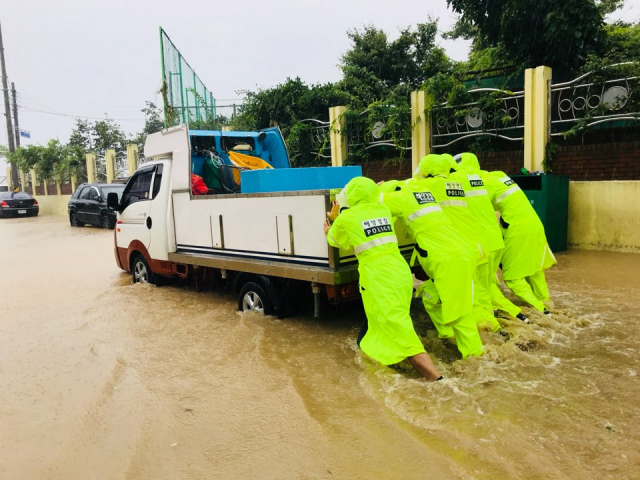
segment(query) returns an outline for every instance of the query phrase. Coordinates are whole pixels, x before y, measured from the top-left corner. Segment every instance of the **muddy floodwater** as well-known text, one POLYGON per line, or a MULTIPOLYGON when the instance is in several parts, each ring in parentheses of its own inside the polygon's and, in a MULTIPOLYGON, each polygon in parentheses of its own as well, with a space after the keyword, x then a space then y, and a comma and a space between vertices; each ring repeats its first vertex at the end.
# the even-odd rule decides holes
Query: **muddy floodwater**
POLYGON ((112 232, 91 227, 71 228, 63 218, 0 219, 0 479, 247 479, 640 479, 640 255, 577 251, 558 255, 559 264, 547 274, 555 306, 551 319, 529 310, 532 326, 506 320, 502 334, 483 333, 486 356, 460 362, 453 347, 442 345, 428 319, 415 304, 416 329, 447 380, 429 385, 413 374, 380 366, 359 353, 354 342, 364 315, 359 308, 325 312, 320 321, 310 315, 284 319, 236 313, 236 296, 222 292, 198 292, 184 285, 155 286, 135 284, 115 266, 112 232))

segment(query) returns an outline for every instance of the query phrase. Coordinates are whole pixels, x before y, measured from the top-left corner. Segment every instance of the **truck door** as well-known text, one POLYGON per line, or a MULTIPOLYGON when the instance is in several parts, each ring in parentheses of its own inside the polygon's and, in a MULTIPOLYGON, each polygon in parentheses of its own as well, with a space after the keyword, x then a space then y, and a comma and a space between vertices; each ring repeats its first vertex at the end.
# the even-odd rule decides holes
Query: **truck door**
POLYGON ((151 165, 137 170, 127 184, 123 192, 120 205, 122 209, 120 216, 121 224, 119 224, 120 231, 117 235, 117 241, 118 247, 124 248, 128 248, 132 241, 136 240, 142 243, 148 251, 150 247, 151 237, 152 220, 149 215, 151 209, 152 187, 153 179, 156 169, 156 165, 151 165))

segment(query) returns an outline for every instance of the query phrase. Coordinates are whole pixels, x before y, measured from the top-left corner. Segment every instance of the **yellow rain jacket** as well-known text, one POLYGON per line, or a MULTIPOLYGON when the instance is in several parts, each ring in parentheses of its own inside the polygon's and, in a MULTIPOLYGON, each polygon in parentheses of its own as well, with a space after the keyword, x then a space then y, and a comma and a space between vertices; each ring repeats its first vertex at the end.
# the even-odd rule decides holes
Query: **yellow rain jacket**
POLYGON ((463 357, 482 354, 482 343, 471 315, 473 307, 473 277, 475 269, 476 251, 471 244, 459 235, 431 192, 414 182, 402 186, 397 185, 395 191, 386 192, 381 189, 381 202, 389 208, 392 214, 404 222, 408 232, 414 239, 417 245, 418 258, 422 267, 432 280, 423 284, 423 303, 441 337, 456 337, 458 347, 463 357))
POLYGON ((478 245, 478 262, 486 261, 485 239, 482 237, 480 224, 471 213, 465 197, 463 182, 449 180, 450 163, 447 159, 439 155, 430 154, 423 158, 420 164, 420 169, 425 176, 432 175, 428 178, 413 181, 432 193, 459 233, 474 245, 478 245))
POLYGON ((502 275, 505 281, 520 279, 531 276, 540 271, 548 269, 557 262, 548 245, 542 223, 526 196, 515 182, 503 172, 497 171, 485 173, 482 177, 495 209, 500 212, 502 218, 501 222, 505 246, 502 258, 502 275))
POLYGON ((370 179, 363 177, 356 177, 346 185, 346 196, 350 208, 342 211, 329 230, 327 237, 329 244, 335 247, 346 249, 353 248, 359 263, 360 289, 368 322, 368 328, 360 343, 360 347, 366 354, 384 365, 395 364, 409 357, 426 352, 414 329, 410 314, 410 307, 413 289, 413 280, 409 266, 400 253, 397 242, 389 209, 379 203, 379 192, 376 184, 370 179))

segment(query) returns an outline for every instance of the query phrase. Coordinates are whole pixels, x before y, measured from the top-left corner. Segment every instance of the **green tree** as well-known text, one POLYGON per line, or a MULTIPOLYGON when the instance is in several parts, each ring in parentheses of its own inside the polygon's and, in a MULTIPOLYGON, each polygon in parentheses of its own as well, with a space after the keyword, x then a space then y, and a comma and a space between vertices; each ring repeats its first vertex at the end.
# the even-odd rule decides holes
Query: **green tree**
POLYGON ((150 101, 145 102, 146 107, 140 110, 145 114, 145 124, 142 133, 146 135, 160 131, 164 128, 164 123, 162 119, 162 110, 158 107, 154 103, 150 101))
POLYGON ((93 141, 92 137, 93 127, 92 123, 87 120, 81 119, 76 119, 76 124, 70 136, 68 144, 69 145, 82 148, 85 152, 90 151, 93 147, 93 141))
POLYGON ((382 100, 390 95, 392 91, 400 89, 404 93, 418 88, 430 77, 439 72, 450 71, 454 65, 442 48, 436 45, 437 31, 437 21, 430 19, 427 23, 418 24, 415 29, 409 28, 402 30, 396 40, 391 41, 385 32, 370 25, 361 30, 354 30, 347 32, 352 44, 350 48, 342 57, 343 79, 340 83, 340 87, 351 95, 351 105, 364 107, 373 102, 382 100))
POLYGON ((597 3, 592 0, 447 0, 447 4, 461 16, 450 34, 453 38, 461 37, 473 39, 475 48, 480 49, 498 46, 509 61, 528 67, 543 65, 573 69, 580 68, 588 55, 601 51, 603 47, 603 39, 604 15, 618 7, 620 2, 612 0, 597 3))
POLYGON ((65 154, 63 145, 57 140, 51 138, 45 147, 40 147, 41 156, 35 166, 35 169, 39 177, 47 180, 52 178, 58 166, 62 161, 65 154))
POLYGON ((91 132, 93 143, 92 147, 97 151, 101 152, 108 149, 124 150, 126 145, 126 137, 120 126, 115 123, 112 119, 108 118, 104 120, 99 120, 94 123, 91 132))
POLYGON ((64 175, 70 175, 74 174, 81 178, 86 172, 86 156, 85 158, 86 151, 81 147, 67 144, 62 151, 61 160, 57 165, 54 173, 64 175))
POLYGON ((29 145, 17 148, 13 154, 11 154, 12 161, 14 161, 22 171, 27 172, 35 168, 40 161, 43 155, 43 151, 44 147, 37 145, 29 145))

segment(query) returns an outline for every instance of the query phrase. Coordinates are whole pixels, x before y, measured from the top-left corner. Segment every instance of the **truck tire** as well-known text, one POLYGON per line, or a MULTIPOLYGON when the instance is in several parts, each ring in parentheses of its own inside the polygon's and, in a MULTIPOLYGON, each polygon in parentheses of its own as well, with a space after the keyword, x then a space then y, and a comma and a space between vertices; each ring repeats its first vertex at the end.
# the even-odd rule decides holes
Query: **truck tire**
POLYGON ((133 281, 133 283, 155 283, 155 276, 151 270, 148 264, 144 258, 142 254, 137 254, 134 258, 131 269, 133 281))
POLYGON ((238 309, 243 312, 252 311, 268 315, 272 314, 272 308, 268 296, 262 286, 254 282, 248 282, 241 288, 238 299, 238 309))

